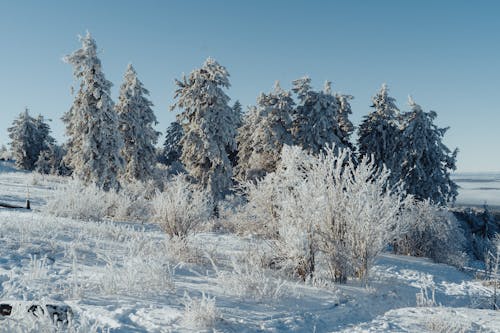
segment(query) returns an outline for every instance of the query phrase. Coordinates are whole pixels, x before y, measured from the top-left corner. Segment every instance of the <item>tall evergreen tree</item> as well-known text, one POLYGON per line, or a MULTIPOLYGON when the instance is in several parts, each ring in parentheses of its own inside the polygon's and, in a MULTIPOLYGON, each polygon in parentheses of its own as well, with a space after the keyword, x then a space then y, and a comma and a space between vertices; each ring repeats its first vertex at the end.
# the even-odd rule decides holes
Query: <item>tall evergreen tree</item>
POLYGON ((364 117, 362 122, 358 129, 358 146, 360 158, 365 155, 372 156, 379 167, 386 166, 391 170, 391 182, 394 183, 400 178, 400 162, 396 157, 398 150, 398 144, 400 133, 398 120, 399 116, 399 110, 395 103, 395 99, 389 96, 387 86, 384 84, 378 93, 372 98, 374 111, 364 117))
POLYGON ((182 151, 181 140, 184 134, 183 128, 178 122, 174 121, 170 125, 167 129, 164 143, 163 147, 162 158, 162 163, 163 163, 169 166, 176 162, 181 160, 182 151))
POLYGON ((238 158, 239 160, 238 173, 239 178, 246 179, 250 179, 261 176, 268 172, 274 172, 281 157, 281 151, 284 145, 293 145, 293 140, 290 131, 292 122, 291 117, 291 113, 293 112, 294 102, 289 91, 285 91, 280 87, 278 82, 276 82, 274 89, 271 93, 267 94, 262 93, 257 100, 257 108, 252 108, 245 119, 245 123, 241 129, 238 138, 239 147, 238 158))
POLYGON ((64 161, 73 171, 75 176, 87 183, 93 183, 106 190, 119 188, 118 175, 123 166, 123 161, 120 155, 122 140, 118 130, 118 119, 110 93, 112 83, 106 79, 101 67, 101 62, 97 55, 97 47, 94 40, 88 32, 85 37, 81 37, 82 47, 63 59, 73 66, 75 80, 80 81, 79 89, 72 106, 62 119, 66 126, 66 135, 68 136, 67 151, 64 161))
POLYGON ((236 148, 236 131, 234 111, 228 104, 230 98, 225 94, 224 89, 230 86, 227 69, 209 57, 200 69, 193 70, 188 77, 176 81, 178 88, 175 93, 176 102, 170 109, 179 108, 183 110, 177 117, 184 130, 184 135, 181 141, 182 147, 182 154, 181 159, 187 171, 204 187, 210 190, 215 200, 222 199, 232 184, 232 167, 226 150, 236 148))
POLYGON ((410 98, 409 102, 411 110, 403 116, 404 121, 402 135, 402 139, 400 142, 398 159, 401 161, 401 178, 404 182, 404 186, 407 192, 414 195, 418 199, 422 200, 429 199, 437 204, 444 205, 449 202, 454 202, 457 195, 457 185, 450 179, 450 171, 456 170, 456 158, 458 151, 456 148, 453 152, 443 144, 442 139, 448 128, 438 128, 433 122, 437 115, 435 111, 424 112, 421 107, 410 98))
POLYGON ((144 181, 153 178, 153 175, 156 157, 155 145, 157 142, 159 134, 152 126, 157 124, 157 120, 152 109, 153 103, 147 98, 149 92, 138 78, 135 70, 131 64, 129 64, 124 76, 124 81, 120 89, 119 101, 115 108, 119 118, 119 128, 124 144, 121 152, 125 162, 125 166, 123 176, 127 181, 136 180, 144 181))
POLYGON ((342 132, 337 121, 339 103, 333 94, 332 96, 330 82, 326 82, 324 91, 312 91, 309 77, 304 77, 294 81, 292 91, 296 93, 300 103, 294 111, 292 130, 295 143, 310 152, 316 154, 323 150, 325 146, 334 144, 338 147, 343 145, 341 139, 336 135, 342 132))

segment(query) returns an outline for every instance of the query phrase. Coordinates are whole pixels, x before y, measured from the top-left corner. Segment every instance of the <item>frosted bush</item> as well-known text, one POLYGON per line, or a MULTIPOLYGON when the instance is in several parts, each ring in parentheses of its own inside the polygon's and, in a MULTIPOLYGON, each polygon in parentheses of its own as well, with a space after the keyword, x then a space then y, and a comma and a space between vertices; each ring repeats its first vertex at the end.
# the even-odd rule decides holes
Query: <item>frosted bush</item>
POLYGON ((186 327, 199 330, 202 329, 206 330, 214 327, 217 319, 221 316, 216 306, 216 300, 203 293, 200 298, 192 298, 186 293, 185 293, 183 302, 185 307, 182 319, 182 324, 186 327))
POLYGON ((222 286, 227 294, 245 299, 251 298, 259 301, 265 299, 276 299, 282 297, 287 291, 287 286, 286 282, 278 278, 273 277, 272 271, 263 267, 261 260, 255 253, 248 252, 241 258, 231 257, 231 266, 229 271, 224 270, 220 270, 214 265, 216 272, 218 283, 222 286))
POLYGON ((49 199, 45 208, 45 212, 57 216, 77 219, 99 221, 106 217, 112 216, 114 211, 120 202, 120 198, 115 192, 111 191, 106 192, 92 184, 86 185, 80 181, 76 180, 69 182, 58 189, 53 196, 49 199))
POLYGON ((99 282, 99 287, 102 293, 109 295, 157 295, 158 292, 171 291, 175 289, 172 274, 172 269, 169 264, 157 258, 147 257, 134 257, 130 258, 126 258, 123 263, 118 263, 113 261, 109 261, 105 269, 99 282))
POLYGON ((202 190, 191 184, 182 176, 175 176, 173 180, 167 183, 163 192, 158 192, 152 201, 153 210, 153 214, 152 218, 168 235, 173 236, 185 237, 192 232, 202 223, 208 221, 213 211, 213 206, 210 193, 206 190, 202 190))
POLYGON ((131 183, 124 186, 120 192, 111 191, 105 191, 93 184, 86 185, 82 182, 77 180, 72 180, 57 189, 52 197, 48 201, 44 209, 46 213, 57 216, 85 220, 100 221, 106 218, 116 220, 134 220, 144 221, 148 219, 151 209, 149 199, 154 191, 152 183, 131 183))
POLYGON ((466 257, 464 252, 466 241, 463 231, 460 227, 454 215, 445 208, 433 204, 428 200, 423 201, 418 201, 407 207, 402 218, 406 220, 407 227, 407 231, 399 237, 398 237, 394 247, 396 253, 407 255, 428 257, 436 261, 462 267, 465 265, 466 257))
POLYGON ((313 277, 320 256, 323 260, 321 266, 327 266, 334 280, 343 282, 348 277, 365 277, 374 259, 401 230, 401 221, 399 217, 401 209, 408 201, 397 188, 389 189, 388 177, 390 173, 386 169, 378 171, 374 163, 365 158, 356 164, 350 158, 350 150, 344 149, 326 148, 324 153, 315 156, 295 147, 283 147, 282 161, 275 173, 270 174, 255 184, 246 184, 249 202, 247 206, 253 215, 249 215, 249 223, 253 222, 271 230, 268 234, 276 237, 277 263, 279 267, 305 280, 313 277))

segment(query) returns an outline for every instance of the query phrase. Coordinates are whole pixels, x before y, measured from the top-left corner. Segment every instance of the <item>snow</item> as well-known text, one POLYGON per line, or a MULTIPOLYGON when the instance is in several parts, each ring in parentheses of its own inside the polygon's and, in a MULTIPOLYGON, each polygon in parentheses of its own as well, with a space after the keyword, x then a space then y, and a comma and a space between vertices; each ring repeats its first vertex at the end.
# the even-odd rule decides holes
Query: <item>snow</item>
POLYGON ((459 187, 459 194, 456 201, 457 205, 473 205, 480 206, 487 204, 491 208, 500 209, 500 173, 457 173, 453 175, 453 179, 459 187))
MULTIPOLYGON (((326 281, 318 281, 314 284, 285 280, 265 271, 261 281, 245 280, 246 276, 234 274, 231 258, 247 255, 249 247, 266 250, 266 244, 256 238, 211 232, 198 233, 189 240, 199 248, 202 258, 196 262, 186 262, 168 252, 169 240, 158 226, 146 223, 101 221, 95 222, 53 217, 43 212, 43 207, 62 179, 15 171, 8 163, 0 162, 0 202, 24 204, 28 186, 33 207, 33 211, 0 209, 0 303, 26 303, 66 304, 71 307, 75 317, 72 324, 83 332, 97 331, 101 328, 109 328, 111 332, 200 332, 202 328, 192 328, 185 317, 186 293, 192 299, 201 299, 203 293, 214 299, 218 314, 213 328, 207 327, 205 331, 234 332, 433 332, 500 332, 500 313, 487 309, 492 290, 471 275, 450 266, 434 263, 428 259, 393 255, 385 253, 378 257, 366 281, 349 280, 347 284, 336 284, 326 281), (237 290, 239 281, 249 281, 260 287, 280 287, 277 297, 254 297, 237 290), (435 291, 435 307, 417 307, 416 296, 424 290, 435 291)), ((11 332, 31 315, 0 318, 0 332, 11 332)), ((261 272, 256 268, 247 272, 258 277, 261 272)))

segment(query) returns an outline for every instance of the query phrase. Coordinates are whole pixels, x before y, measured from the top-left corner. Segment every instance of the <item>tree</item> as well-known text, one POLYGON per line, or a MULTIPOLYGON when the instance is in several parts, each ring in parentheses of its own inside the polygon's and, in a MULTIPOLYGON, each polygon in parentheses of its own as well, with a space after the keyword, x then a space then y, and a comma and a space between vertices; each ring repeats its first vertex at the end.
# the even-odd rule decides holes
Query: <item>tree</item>
MULTIPOLYGON (((236 129, 240 129, 243 124, 243 120, 244 116, 243 117, 242 107, 241 103, 237 100, 232 106, 234 118, 233 122, 236 129)), ((235 145, 233 148, 229 147, 228 148, 228 156, 234 169, 237 166, 238 162, 238 150, 235 145)))
POLYGON ((125 167, 123 173, 123 177, 128 181, 137 180, 144 181, 153 178, 154 169, 156 158, 155 143, 156 145, 160 133, 154 130, 153 125, 157 125, 157 120, 152 109, 153 103, 147 98, 149 92, 138 78, 135 70, 131 64, 129 64, 124 76, 124 81, 120 89, 119 101, 116 105, 115 109, 118 115, 119 123, 119 129, 124 142, 121 152, 125 162, 125 167))
POLYGON ((106 79, 101 67, 101 62, 97 55, 97 47, 94 40, 88 32, 85 37, 81 37, 82 47, 64 58, 64 61, 72 65, 75 79, 80 83, 78 92, 69 111, 65 113, 62 119, 66 126, 66 135, 68 136, 67 151, 64 161, 73 171, 74 175, 85 183, 93 183, 106 190, 119 188, 118 175, 123 166, 123 161, 119 154, 122 142, 118 129, 118 119, 110 93, 112 83, 106 79))
POLYGON ((20 114, 18 118, 14 120, 13 125, 8 130, 11 141, 11 148, 13 156, 16 162, 16 166, 22 169, 29 170, 34 170, 36 162, 41 152, 48 148, 49 145, 54 144, 55 140, 50 135, 50 126, 45 122, 44 117, 40 115, 36 118, 31 117, 29 114, 29 110, 26 108, 24 112, 20 114))
POLYGON ((279 86, 279 82, 276 82, 274 89, 271 93, 267 94, 262 93, 257 100, 257 108, 252 108, 245 119, 245 123, 238 137, 239 150, 238 155, 238 159, 240 163, 238 167, 238 174, 240 178, 245 179, 257 178, 269 172, 274 172, 281 157, 281 151, 284 145, 291 145, 293 141, 290 129, 292 123, 291 116, 294 107, 294 103, 289 92, 284 90, 279 86))
POLYGON ((184 110, 176 117, 184 130, 184 135, 181 141, 182 149, 181 160, 189 174, 205 188, 209 189, 215 201, 222 199, 232 184, 232 167, 226 150, 237 148, 235 139, 236 133, 234 110, 228 105, 229 98, 223 90, 230 86, 227 69, 209 57, 200 69, 193 70, 188 77, 184 76, 182 80, 176 80, 177 88, 174 98, 178 100, 172 105, 171 110, 178 108, 184 110))
POLYGON ((166 135, 163 147, 162 157, 163 163, 169 166, 176 162, 180 160, 182 153, 182 147, 180 143, 184 133, 182 126, 178 122, 174 121, 169 126, 166 131, 166 135))
POLYGON ((338 147, 343 146, 341 139, 336 135, 342 132, 337 121, 339 105, 338 101, 331 92, 331 83, 326 81, 324 91, 316 92, 310 88, 310 77, 304 77, 294 81, 292 91, 296 93, 300 102, 294 111, 293 118, 292 133, 296 144, 313 153, 316 154, 323 150, 325 146, 334 144, 338 147))
POLYGON ((338 125, 338 133, 335 134, 339 137, 342 144, 352 150, 355 148, 350 141, 350 137, 354 130, 354 127, 352 123, 349 119, 349 115, 352 114, 351 106, 349 101, 353 99, 354 97, 350 95, 336 93, 335 96, 339 104, 336 120, 338 125))
POLYGON ((42 151, 39 156, 35 164, 36 166, 35 170, 40 173, 44 174, 48 174, 64 176, 69 176, 72 172, 63 164, 63 158, 66 152, 63 147, 55 144, 50 144, 48 148, 42 151))
POLYGON ((449 172, 456 169, 456 158, 458 151, 456 148, 453 152, 443 144, 442 139, 448 128, 438 128, 433 122, 437 115, 435 111, 424 112, 421 107, 410 98, 409 99, 411 110, 403 116, 404 121, 401 139, 398 149, 399 153, 397 158, 401 163, 401 179, 404 180, 404 187, 408 193, 413 194, 417 199, 421 200, 430 199, 434 204, 444 205, 449 202, 454 202, 457 195, 457 186, 451 179, 449 172))
POLYGON ((399 110, 395 103, 395 99, 389 96, 387 87, 384 83, 379 92, 372 98, 374 111, 365 116, 358 130, 358 146, 360 159, 364 156, 372 156, 380 169, 384 165, 388 167, 392 172, 391 179, 392 184, 399 180, 399 161, 393 157, 397 154, 399 137, 400 133, 398 120, 399 114, 399 110))

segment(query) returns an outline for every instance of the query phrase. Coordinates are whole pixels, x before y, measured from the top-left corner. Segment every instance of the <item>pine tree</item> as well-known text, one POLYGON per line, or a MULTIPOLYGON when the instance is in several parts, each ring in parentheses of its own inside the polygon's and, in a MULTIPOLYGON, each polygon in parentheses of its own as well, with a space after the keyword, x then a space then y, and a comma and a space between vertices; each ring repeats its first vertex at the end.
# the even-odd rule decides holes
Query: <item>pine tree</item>
POLYGON ((339 133, 336 133, 343 145, 350 148, 352 152, 353 149, 354 151, 354 147, 350 141, 350 137, 354 131, 354 127, 352 123, 349 119, 349 115, 352 114, 351 106, 349 101, 353 99, 353 96, 336 93, 335 96, 339 104, 336 120, 338 124, 339 133))
POLYGON ((63 158, 65 155, 65 151, 63 147, 55 144, 50 144, 47 149, 43 150, 40 154, 36 163, 35 162, 36 167, 35 170, 40 173, 45 174, 57 175, 62 176, 69 176, 71 173, 69 169, 65 166, 63 162, 63 158))
POLYGON ((82 47, 63 59, 73 66, 75 79, 80 83, 79 89, 72 106, 62 119, 66 126, 66 134, 69 138, 67 144, 67 153, 63 162, 73 170, 75 176, 86 183, 94 183, 105 190, 120 188, 117 176, 124 165, 120 153, 122 142, 118 129, 118 119, 110 93, 112 83, 106 79, 101 68, 101 62, 97 55, 97 47, 94 40, 88 32, 85 37, 81 37, 82 47))
POLYGON ((396 157, 398 150, 398 144, 400 133, 398 120, 399 114, 399 110, 395 103, 395 99, 389 96, 387 86, 384 84, 379 92, 372 98, 374 111, 365 116, 361 124, 358 129, 358 146, 360 159, 364 156, 372 156, 380 169, 384 165, 391 170, 391 183, 395 183, 400 178, 399 174, 400 162, 396 157))
POLYGON ((338 147, 343 146, 342 142, 337 135, 341 130, 337 121, 339 103, 333 94, 332 96, 330 82, 326 81, 324 91, 316 92, 311 89, 309 76, 293 81, 292 91, 296 93, 300 102, 294 112, 292 131, 295 143, 313 154, 317 154, 324 149, 326 145, 332 146, 334 144, 338 147))
POLYGON ((229 98, 223 90, 231 85, 228 79, 229 75, 226 68, 217 63, 214 59, 208 58, 200 69, 193 70, 188 77, 184 77, 182 81, 176 80, 178 88, 175 93, 176 102, 170 109, 179 108, 183 110, 178 116, 178 121, 183 125, 184 135, 181 141, 182 147, 182 154, 181 159, 187 171, 204 187, 210 190, 215 200, 222 199, 232 184, 232 167, 227 154, 227 149, 235 149, 236 145, 235 137, 236 131, 234 111, 228 104, 229 98))
POLYGON ((404 187, 408 193, 413 194, 417 199, 421 200, 430 199, 434 204, 444 205, 448 202, 454 202, 457 195, 457 185, 450 179, 450 171, 456 169, 456 158, 458 150, 450 151, 450 149, 443 144, 442 139, 448 128, 438 128, 433 122, 437 115, 435 111, 424 112, 421 107, 410 98, 409 103, 411 108, 410 112, 404 114, 405 122, 403 126, 402 139, 400 142, 398 159, 401 161, 401 179, 404 180, 404 187))
POLYGON ((121 152, 125 162, 125 166, 123 176, 127 181, 137 180, 144 181, 153 178, 154 169, 156 158, 155 143, 156 145, 160 133, 154 130, 153 125, 157 125, 157 120, 152 109, 153 103, 146 97, 150 94, 138 78, 135 70, 131 64, 129 64, 124 76, 124 81, 120 89, 119 101, 115 107, 119 120, 119 128, 124 144, 121 152))
MULTIPOLYGON (((238 129, 243 125, 243 121, 244 115, 243 117, 242 107, 241 103, 237 100, 233 105, 232 110, 233 110, 234 120, 233 120, 235 128, 238 129)), ((228 155, 229 159, 230 160, 233 167, 233 169, 237 167, 238 161, 238 151, 236 147, 231 148, 229 146, 227 150, 228 151, 228 155)))
POLYGON ((284 90, 280 87, 279 82, 276 82, 274 89, 271 93, 267 94, 262 93, 257 100, 257 107, 251 110, 245 119, 245 123, 238 137, 239 148, 238 157, 240 164, 238 168, 238 177, 242 179, 251 179, 258 178, 269 172, 274 172, 281 157, 281 151, 284 145, 291 145, 293 141, 290 131, 292 122, 291 115, 294 105, 290 92, 284 90))
POLYGON ((163 148, 162 157, 162 161, 165 165, 170 166, 176 162, 180 161, 181 156, 182 152, 181 140, 184 134, 183 128, 178 122, 174 121, 170 125, 167 129, 164 143, 163 148))
POLYGON ((259 123, 262 119, 260 112, 255 106, 251 106, 248 111, 244 116, 242 126, 238 128, 238 133, 236 138, 237 144, 237 157, 238 163, 235 168, 235 177, 241 181, 247 179, 247 172, 253 168, 249 164, 251 155, 254 151, 254 143, 252 138, 259 123))
POLYGON ((34 170, 36 162, 41 152, 48 148, 52 144, 56 141, 50 136, 50 126, 45 122, 44 117, 40 115, 36 118, 31 117, 29 114, 29 110, 26 108, 13 123, 13 126, 8 129, 11 140, 11 148, 17 167, 26 170, 34 170))

